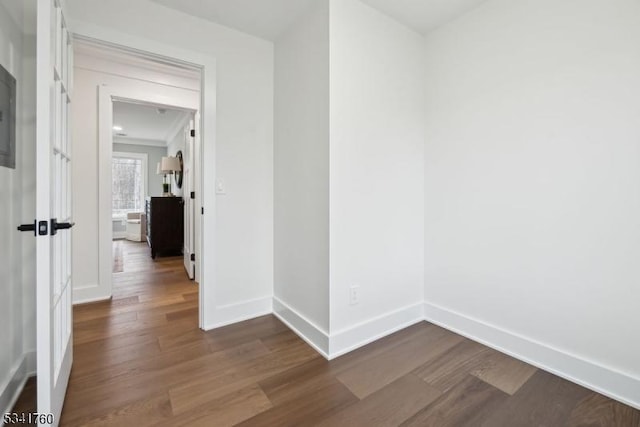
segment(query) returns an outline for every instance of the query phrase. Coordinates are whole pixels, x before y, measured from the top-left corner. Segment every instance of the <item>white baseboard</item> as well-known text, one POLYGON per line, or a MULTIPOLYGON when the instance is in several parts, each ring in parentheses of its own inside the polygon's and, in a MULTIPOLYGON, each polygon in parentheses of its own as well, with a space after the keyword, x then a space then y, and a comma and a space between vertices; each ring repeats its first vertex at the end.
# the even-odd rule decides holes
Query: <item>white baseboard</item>
POLYGON ((327 359, 329 359, 329 336, 327 332, 321 328, 291 307, 279 299, 275 297, 273 299, 273 314, 277 317, 301 338, 327 359))
POLYGON ((330 339, 330 359, 333 359, 379 339, 403 329, 424 320, 423 303, 419 303, 404 307, 346 328, 331 334, 330 339))
POLYGON ((73 305, 83 304, 95 302, 104 301, 111 299, 111 295, 107 293, 98 285, 90 285, 77 288, 74 287, 73 292, 73 305))
POLYGON ((433 304, 425 303, 424 307, 425 317, 427 321, 445 328, 537 367, 631 406, 640 409, 640 379, 633 377, 610 368, 574 355, 481 321, 433 304))
MULTIPOLYGON (((10 412, 20 395, 29 377, 35 375, 36 363, 35 351, 31 352, 25 353, 20 360, 16 363, 6 379, 0 387, 0 414, 10 412)), ((0 426, 4 424, 0 419, 0 426)))
POLYGON ((272 301, 272 297, 268 296, 238 303, 221 306, 216 307, 214 315, 215 322, 208 325, 204 325, 203 329, 207 331, 232 324, 273 313, 272 301))

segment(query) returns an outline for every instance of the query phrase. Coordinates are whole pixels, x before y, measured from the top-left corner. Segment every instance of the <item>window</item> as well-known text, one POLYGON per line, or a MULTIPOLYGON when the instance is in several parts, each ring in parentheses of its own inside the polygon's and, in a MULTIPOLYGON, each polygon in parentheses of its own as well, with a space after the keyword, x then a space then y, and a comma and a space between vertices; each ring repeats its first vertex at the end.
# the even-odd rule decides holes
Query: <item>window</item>
POLYGON ((144 200, 146 196, 147 166, 147 155, 136 153, 120 153, 114 152, 112 160, 112 214, 114 218, 119 218, 126 217, 126 214, 132 212, 142 212, 144 209, 144 200))

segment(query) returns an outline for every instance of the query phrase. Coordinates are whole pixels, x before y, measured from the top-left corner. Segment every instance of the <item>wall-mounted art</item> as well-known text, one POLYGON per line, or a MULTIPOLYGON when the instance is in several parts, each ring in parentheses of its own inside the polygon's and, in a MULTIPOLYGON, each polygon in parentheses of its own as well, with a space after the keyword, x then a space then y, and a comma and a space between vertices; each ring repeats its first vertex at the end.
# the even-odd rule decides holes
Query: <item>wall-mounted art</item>
POLYGON ((178 188, 182 188, 183 180, 183 166, 184 168, 183 160, 183 156, 182 151, 178 151, 176 155, 177 160, 178 159, 180 167, 179 171, 176 171, 174 176, 177 187, 178 188))

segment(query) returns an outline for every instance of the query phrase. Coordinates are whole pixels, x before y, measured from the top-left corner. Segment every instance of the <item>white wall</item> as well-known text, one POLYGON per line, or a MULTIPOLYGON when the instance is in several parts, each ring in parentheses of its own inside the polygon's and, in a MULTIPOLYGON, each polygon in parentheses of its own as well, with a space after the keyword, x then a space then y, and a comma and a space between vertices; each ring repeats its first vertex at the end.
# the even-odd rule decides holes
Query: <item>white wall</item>
MULTIPOLYGON (((161 162, 162 157, 168 156, 168 147, 158 147, 146 145, 139 145, 131 143, 120 143, 114 142, 113 147, 114 152, 136 153, 147 154, 147 196, 157 197, 162 196, 163 190, 163 175, 157 175, 157 163, 161 162)), ((172 190, 175 195, 176 193, 176 187, 172 180, 172 190)), ((130 141, 135 143, 135 140, 130 141)))
POLYGON ((277 40, 275 51, 276 100, 275 179, 275 269, 274 312, 326 356, 332 358, 423 319, 424 268, 423 107, 423 40, 421 36, 357 0, 320 2, 277 40), (350 286, 358 286, 361 301, 350 306, 350 286))
MULTIPOLYGON (((185 86, 190 86, 168 74, 163 76, 149 73, 147 80, 141 78, 135 66, 126 66, 116 62, 105 60, 98 61, 92 56, 77 54, 75 58, 74 77, 74 88, 72 104, 72 145, 74 158, 83 160, 72 162, 73 217, 76 224, 73 235, 72 259, 74 296, 75 303, 110 297, 110 288, 99 280, 99 228, 98 171, 98 87, 104 85, 129 95, 134 99, 139 99, 140 94, 153 94, 170 105, 181 105, 182 101, 198 108, 200 96, 198 91, 185 86)), ((150 171, 155 172, 156 164, 149 162, 150 171)), ((111 211, 107 215, 111 218, 111 211)))
POLYGON ((425 49, 427 64, 424 80, 426 84, 425 217, 425 294, 428 317, 626 401, 640 406, 640 320, 640 226, 640 48, 640 3, 632 0, 542 0, 537 2, 494 0, 427 36, 425 49))
POLYGON ((423 174, 423 40, 421 36, 357 0, 333 0, 330 12, 330 83, 330 216, 331 314, 332 354, 342 352, 359 341, 369 339, 422 318, 424 245, 423 174), (360 304, 349 306, 349 288, 354 285, 360 286, 360 304))
MULTIPOLYGON (((207 322, 207 328, 270 311, 273 286, 273 44, 164 7, 149 1, 112 0, 108 2, 97 0, 68 0, 67 5, 72 29, 81 27, 96 34, 108 35, 111 39, 134 40, 139 44, 158 46, 162 44, 166 49, 195 51, 214 58, 216 62, 217 87, 206 86, 207 96, 202 103, 216 109, 215 150, 209 145, 213 140, 205 140, 205 153, 215 153, 205 158, 215 161, 204 165, 210 169, 213 165, 226 187, 226 195, 217 197, 216 206, 215 228, 207 233, 205 245, 215 252, 215 266, 212 259, 202 260, 209 265, 215 278, 215 291, 210 297, 210 303, 216 306, 215 319, 207 322)), ((212 197, 214 189, 207 182, 205 200, 212 197)), ((205 211, 205 217, 210 218, 210 211, 205 211)))
POLYGON ((33 184, 34 170, 34 128, 33 116, 35 107, 33 100, 33 37, 24 34, 23 5, 19 1, 0 2, 0 64, 17 79, 16 136, 16 169, 0 168, 0 201, 0 239, 3 243, 0 247, 0 276, 3 282, 0 291, 0 337, 0 409, 3 413, 9 410, 21 388, 23 382, 35 369, 35 300, 27 300, 35 297, 34 271, 32 262, 35 249, 35 238, 32 233, 21 233, 16 230, 17 224, 33 222, 34 216, 35 187, 27 188, 25 184, 33 184))
POLYGON ((318 2, 285 33, 275 42, 275 89, 274 196, 275 218, 274 224, 275 264, 274 298, 305 318, 326 334, 329 330, 329 6, 328 0, 318 2))

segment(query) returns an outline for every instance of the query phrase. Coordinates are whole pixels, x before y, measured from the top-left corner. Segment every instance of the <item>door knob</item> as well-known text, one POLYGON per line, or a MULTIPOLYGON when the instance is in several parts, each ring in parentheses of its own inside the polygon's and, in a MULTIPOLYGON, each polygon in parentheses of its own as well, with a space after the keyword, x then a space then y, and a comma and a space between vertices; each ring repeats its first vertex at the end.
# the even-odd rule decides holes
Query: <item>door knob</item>
POLYGON ((29 231, 33 231, 35 236, 39 235, 43 236, 48 234, 48 221, 38 221, 34 220, 33 224, 22 224, 16 228, 17 230, 22 232, 29 231))
POLYGON ((34 232, 34 236, 36 233, 36 221, 32 222, 34 223, 28 224, 22 224, 16 228, 18 229, 16 230, 23 232, 30 231, 34 232))
POLYGON ((70 222, 65 222, 59 223, 58 224, 57 219, 53 218, 52 220, 51 218, 51 235, 53 235, 57 234, 57 230, 63 230, 72 228, 75 224, 76 223, 70 222))

